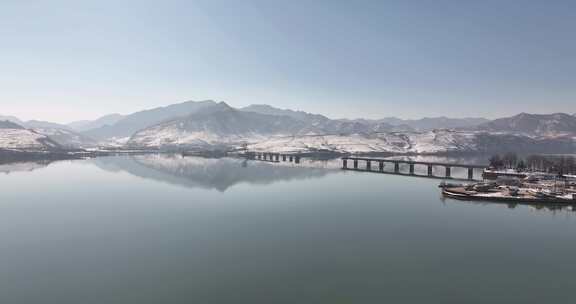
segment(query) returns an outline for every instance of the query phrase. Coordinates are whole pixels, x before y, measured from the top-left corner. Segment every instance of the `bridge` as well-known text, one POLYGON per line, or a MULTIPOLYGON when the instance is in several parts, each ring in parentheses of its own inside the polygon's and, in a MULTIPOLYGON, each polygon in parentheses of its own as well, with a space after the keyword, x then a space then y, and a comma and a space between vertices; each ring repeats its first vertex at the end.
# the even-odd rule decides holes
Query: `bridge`
POLYGON ((296 163, 300 163, 301 157, 300 155, 288 154, 273 153, 263 152, 249 152, 245 154, 248 159, 264 161, 271 162, 287 162, 287 161, 296 163))
POLYGON ((452 163, 413 161, 386 159, 355 157, 342 157, 342 169, 367 172, 387 173, 434 178, 452 178, 452 168, 463 168, 467 169, 467 176, 468 180, 474 180, 474 169, 484 169, 488 166, 479 165, 457 164, 452 163), (427 175, 415 175, 415 165, 426 166, 427 168, 427 175), (445 168, 444 172, 444 176, 437 176, 433 174, 433 168, 438 166, 445 168), (401 164, 405 164, 409 165, 409 172, 405 173, 401 172, 400 167, 401 164), (393 164, 394 168, 394 172, 385 171, 384 169, 386 164, 393 164), (372 170, 372 164, 378 164, 378 170, 372 170), (360 167, 358 162, 363 162, 364 166, 360 167), (352 162, 352 168, 349 167, 349 162, 352 162))

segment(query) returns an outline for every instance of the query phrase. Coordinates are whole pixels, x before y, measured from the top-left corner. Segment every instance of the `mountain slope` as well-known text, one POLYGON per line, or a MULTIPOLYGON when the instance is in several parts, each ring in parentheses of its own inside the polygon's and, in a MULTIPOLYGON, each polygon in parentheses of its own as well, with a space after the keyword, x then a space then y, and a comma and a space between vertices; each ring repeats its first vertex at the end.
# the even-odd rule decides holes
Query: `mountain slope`
POLYGON ((45 135, 58 144, 63 147, 69 149, 76 149, 96 147, 99 143, 97 141, 84 135, 68 129, 54 128, 35 128, 31 130, 39 134, 45 135))
POLYGON ((47 151, 58 150, 62 148, 60 145, 48 137, 18 125, 11 122, 1 121, 0 124, 0 150, 27 151, 47 151))
POLYGON ((239 109, 240 111, 251 112, 268 115, 282 116, 286 116, 302 121, 322 121, 328 120, 330 119, 322 115, 317 114, 313 114, 302 111, 297 111, 286 109, 281 109, 273 107, 268 105, 262 104, 255 104, 239 109))
POLYGON ((0 129, 24 129, 23 127, 16 123, 8 120, 0 120, 0 129))
POLYGON ((254 151, 284 153, 304 153, 325 152, 348 153, 384 153, 407 154, 434 154, 457 153, 495 153, 515 151, 520 151, 528 153, 576 153, 576 142, 571 137, 559 138, 535 138, 526 136, 509 134, 494 134, 483 132, 437 130, 424 132, 401 132, 369 134, 302 136, 275 137, 250 144, 247 149, 254 151))
POLYGON ((576 134, 576 117, 572 115, 562 113, 548 114, 532 114, 522 113, 515 116, 498 119, 492 121, 478 126, 478 130, 497 132, 519 133, 533 135, 547 135, 570 134, 576 134))
POLYGON ((23 125, 23 121, 22 121, 16 117, 12 116, 6 116, 0 115, 0 121, 8 121, 21 125, 23 125))
MULTIPOLYGON (((174 119, 137 132, 129 141, 129 146, 145 148, 209 148, 229 146, 243 142, 252 142, 264 140, 271 137, 280 136, 329 135, 369 134, 388 130, 390 126, 382 123, 376 124, 366 124, 356 121, 332 120, 322 116, 287 110, 277 110, 271 107, 263 106, 257 106, 258 110, 265 109, 264 113, 273 113, 265 114, 252 111, 237 110, 223 103, 206 108, 184 118, 174 119)), ((250 109, 255 109, 253 105, 250 109)))
POLYGON ((56 129, 71 130, 68 126, 61 124, 44 121, 32 120, 23 123, 22 125, 27 128, 32 129, 38 128, 39 129, 56 129))
POLYGON ((129 137, 138 131, 145 128, 176 117, 182 117, 191 114, 204 108, 216 104, 214 101, 208 101, 210 100, 197 102, 191 101, 178 104, 137 112, 126 116, 114 124, 109 126, 108 125, 83 132, 83 134, 93 138, 101 139, 129 137))
POLYGON ((322 123, 311 124, 285 115, 271 115, 236 110, 222 103, 183 118, 171 120, 137 132, 129 141, 129 146, 135 148, 168 149, 194 149, 203 150, 236 148, 246 143, 250 150, 273 152, 310 152, 371 153, 428 154, 441 153, 489 153, 501 151, 513 151, 570 153, 576 151, 572 137, 548 138, 536 138, 514 134, 465 131, 440 130, 421 132, 383 132, 367 131, 368 124, 358 121, 338 121, 328 120, 322 123), (327 125, 335 126, 341 132, 325 133, 327 125))
POLYGON ((266 115, 283 116, 289 117, 299 121, 303 124, 299 134, 317 135, 334 134, 343 134, 366 133, 393 131, 400 129, 394 126, 384 122, 372 120, 365 120, 331 119, 325 116, 317 114, 313 114, 301 111, 296 111, 285 109, 280 109, 267 105, 258 104, 260 105, 252 105, 240 109, 241 111, 252 112, 266 115))
POLYGON ((133 135, 128 143, 130 147, 163 148, 187 147, 192 148, 214 148, 224 145, 237 144, 246 140, 262 139, 275 134, 291 134, 299 131, 302 126, 301 122, 287 116, 276 116, 235 110, 224 103, 220 103, 199 111, 186 117, 171 120, 142 130, 133 135))
POLYGON ((81 132, 112 125, 113 125, 123 119, 126 116, 119 114, 110 114, 101 117, 95 120, 90 120, 76 121, 68 124, 67 126, 76 131, 81 132))
POLYGON ((423 131, 428 131, 436 129, 447 129, 468 128, 477 126, 484 123, 489 122, 489 120, 484 118, 459 118, 437 117, 426 117, 421 119, 407 120, 397 118, 393 117, 388 117, 377 121, 388 123, 395 126, 399 126, 403 125, 408 126, 414 130, 423 131))

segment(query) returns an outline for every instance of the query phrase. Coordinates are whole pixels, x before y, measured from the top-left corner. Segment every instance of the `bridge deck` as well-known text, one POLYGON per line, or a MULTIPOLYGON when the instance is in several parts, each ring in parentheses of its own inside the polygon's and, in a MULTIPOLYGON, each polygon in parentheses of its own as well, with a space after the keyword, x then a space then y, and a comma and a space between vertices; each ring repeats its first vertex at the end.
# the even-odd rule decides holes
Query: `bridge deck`
POLYGON ((453 163, 431 162, 416 161, 398 160, 384 159, 376 158, 354 157, 343 157, 342 160, 352 160, 377 162, 398 163, 408 164, 436 166, 451 167, 473 168, 478 169, 484 169, 488 167, 487 165, 482 165, 460 164, 453 163))

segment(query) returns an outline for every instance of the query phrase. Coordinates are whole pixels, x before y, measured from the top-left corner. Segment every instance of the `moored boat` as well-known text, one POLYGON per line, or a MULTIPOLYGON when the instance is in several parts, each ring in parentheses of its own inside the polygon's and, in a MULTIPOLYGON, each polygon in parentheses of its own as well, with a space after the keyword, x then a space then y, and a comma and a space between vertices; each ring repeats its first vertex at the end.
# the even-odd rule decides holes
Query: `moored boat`
POLYGON ((468 190, 464 187, 446 187, 442 189, 442 196, 450 198, 464 200, 473 200, 518 203, 527 203, 532 204, 536 203, 549 204, 557 204, 576 205, 576 194, 572 193, 568 194, 548 193, 540 191, 536 192, 529 191, 525 189, 513 188, 498 188, 485 192, 480 192, 473 190, 468 190))

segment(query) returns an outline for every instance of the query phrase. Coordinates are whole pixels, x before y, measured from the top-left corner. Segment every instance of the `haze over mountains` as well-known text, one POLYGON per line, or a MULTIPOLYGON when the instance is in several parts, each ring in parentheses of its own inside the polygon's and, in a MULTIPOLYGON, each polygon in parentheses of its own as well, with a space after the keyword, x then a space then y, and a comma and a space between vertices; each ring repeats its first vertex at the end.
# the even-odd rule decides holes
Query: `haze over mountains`
POLYGON ((369 153, 376 152, 409 153, 486 152, 494 150, 520 148, 541 151, 556 151, 564 153, 574 151, 574 139, 576 135, 576 116, 562 113, 550 114, 521 114, 511 117, 492 120, 481 118, 449 118, 443 117, 406 120, 391 117, 373 120, 365 119, 331 119, 323 115, 278 108, 262 104, 236 109, 223 102, 207 100, 197 102, 191 101, 137 112, 127 115, 111 114, 92 121, 78 121, 65 125, 39 121, 25 121, 9 116, 0 116, 2 139, 0 149, 15 149, 22 140, 22 149, 45 147, 45 149, 110 147, 138 149, 181 150, 227 150, 245 146, 252 150, 296 152, 312 152, 325 151, 345 153, 369 153))

